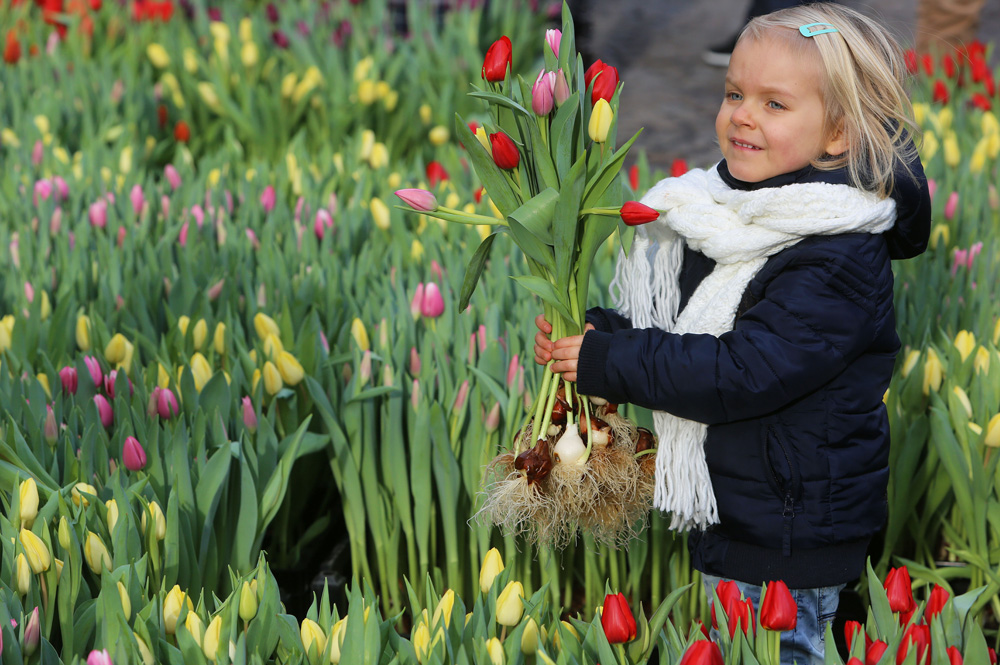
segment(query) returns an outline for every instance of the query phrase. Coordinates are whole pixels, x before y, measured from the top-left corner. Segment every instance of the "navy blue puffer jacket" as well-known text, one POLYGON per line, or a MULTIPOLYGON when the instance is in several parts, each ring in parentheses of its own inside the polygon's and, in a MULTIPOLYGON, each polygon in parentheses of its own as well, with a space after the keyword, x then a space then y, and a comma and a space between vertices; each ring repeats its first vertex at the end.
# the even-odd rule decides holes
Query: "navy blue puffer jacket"
MULTIPOLYGON (((930 200, 920 164, 913 164, 916 181, 900 174, 893 196, 897 203, 897 223, 889 233, 809 237, 771 257, 745 289, 733 330, 720 336, 669 333, 656 329, 635 329, 615 311, 596 308, 587 313, 596 330, 586 333, 579 357, 578 386, 582 393, 665 411, 709 425, 705 449, 721 523, 689 537, 693 565, 701 571, 756 584, 781 578, 793 589, 845 584, 861 573, 870 538, 881 529, 885 518, 889 443, 888 424, 883 401, 900 344, 895 329, 891 258, 907 258, 924 251, 930 226, 930 200)), ((731 187, 751 189, 805 182, 845 183, 844 172, 807 169, 754 184, 734 180, 722 162, 718 172, 731 187)), ((681 307, 714 264, 708 257, 687 248, 681 275, 681 307)))

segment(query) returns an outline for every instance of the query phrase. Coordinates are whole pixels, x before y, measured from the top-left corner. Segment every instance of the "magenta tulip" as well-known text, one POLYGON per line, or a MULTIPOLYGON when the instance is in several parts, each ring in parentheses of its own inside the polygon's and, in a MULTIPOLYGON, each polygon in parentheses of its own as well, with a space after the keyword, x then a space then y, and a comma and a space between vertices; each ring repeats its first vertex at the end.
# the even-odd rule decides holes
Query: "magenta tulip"
POLYGON ((51 182, 47 179, 41 179, 35 182, 34 189, 33 202, 36 206, 41 198, 43 201, 48 199, 51 196, 53 187, 51 182))
POLYGON ((94 356, 85 356, 84 360, 93 382, 95 386, 99 388, 103 387, 103 372, 99 362, 94 356))
POLYGON ((256 431, 258 422, 255 410, 251 400, 249 396, 244 396, 241 401, 242 405, 242 419, 245 427, 250 433, 254 433, 256 431))
POLYGON ((112 660, 107 650, 103 649, 99 651, 95 649, 91 651, 87 658, 86 665, 113 665, 112 660))
POLYGON ((67 366, 59 370, 59 374, 62 385, 64 391, 70 394, 75 394, 78 387, 78 377, 76 368, 67 366))
POLYGON ((196 204, 191 207, 191 213, 195 220, 198 228, 201 229, 204 223, 205 213, 203 209, 199 204, 196 204))
POLYGON ((423 283, 419 283, 416 288, 410 304, 410 308, 411 314, 414 319, 415 320, 421 316, 422 306, 425 287, 423 283))
POLYGON ((110 427, 113 423, 113 413, 111 405, 103 395, 98 394, 93 396, 93 400, 97 407, 102 425, 106 428, 110 427))
POLYGON ((175 190, 180 187, 182 181, 175 167, 171 164, 167 164, 164 169, 165 176, 173 190, 175 190))
POLYGON ((185 247, 187 242, 189 230, 189 222, 184 222, 181 227, 178 238, 178 242, 181 247, 185 247))
POLYGON ((428 282, 425 287, 420 309, 422 316, 430 318, 437 318, 443 314, 445 306, 439 287, 433 282, 428 282))
POLYGON ((137 216, 141 214, 145 201, 144 194, 141 185, 135 183, 130 192, 130 199, 134 212, 137 216))
POLYGON ((168 388, 160 388, 157 397, 157 412, 162 419, 168 419, 176 416, 179 412, 179 408, 177 400, 173 392, 168 388))
POLYGON ((107 224, 107 202, 103 200, 99 200, 90 205, 88 211, 88 217, 91 225, 96 228, 105 228, 107 224))
MULTIPOLYGON (((115 399, 115 385, 118 373, 118 370, 111 370, 104 378, 103 383, 105 391, 110 398, 115 399)), ((131 380, 127 378, 130 396, 134 393, 134 388, 131 380)))
POLYGON ((945 205, 944 212, 944 216, 947 221, 951 221, 954 218, 958 208, 959 199, 959 195, 957 191, 953 191, 949 196, 945 205))
POLYGON ((276 200, 276 193, 274 187, 268 184, 263 191, 260 197, 260 202, 266 213, 271 212, 275 206, 276 200))
POLYGON ((555 57, 558 58, 562 34, 559 29, 547 29, 545 35, 545 41, 548 46, 555 57))
POLYGON ((32 150, 31 157, 32 166, 39 167, 44 157, 44 146, 42 140, 36 140, 32 150))
POLYGON ((413 188, 396 190, 395 195, 414 210, 421 212, 430 212, 434 210, 439 206, 435 196, 430 192, 426 190, 413 188))
POLYGON ((55 186, 58 199, 61 200, 66 200, 69 195, 69 188, 65 179, 60 176, 54 176, 52 180, 55 186))
POLYGON ((146 452, 138 440, 132 436, 128 436, 124 443, 122 459, 126 468, 131 471, 137 471, 141 470, 146 466, 147 460, 146 452))
POLYGON ((532 98, 531 103, 532 109, 536 115, 542 116, 546 116, 552 111, 554 104, 554 89, 556 78, 556 72, 548 72, 543 69, 538 76, 532 88, 532 98))
POLYGON ((333 220, 331 214, 324 208, 319 208, 316 214, 313 229, 318 240, 322 240, 325 234, 326 228, 333 226, 333 220))

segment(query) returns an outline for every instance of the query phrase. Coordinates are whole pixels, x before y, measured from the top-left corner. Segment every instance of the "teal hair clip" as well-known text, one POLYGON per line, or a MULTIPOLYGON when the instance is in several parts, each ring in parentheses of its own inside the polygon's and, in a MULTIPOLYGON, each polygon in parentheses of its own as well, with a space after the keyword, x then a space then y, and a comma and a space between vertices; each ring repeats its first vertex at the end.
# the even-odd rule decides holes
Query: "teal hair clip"
POLYGON ((837 28, 827 23, 812 23, 799 26, 799 32, 805 37, 813 37, 817 35, 829 33, 838 32, 837 28))

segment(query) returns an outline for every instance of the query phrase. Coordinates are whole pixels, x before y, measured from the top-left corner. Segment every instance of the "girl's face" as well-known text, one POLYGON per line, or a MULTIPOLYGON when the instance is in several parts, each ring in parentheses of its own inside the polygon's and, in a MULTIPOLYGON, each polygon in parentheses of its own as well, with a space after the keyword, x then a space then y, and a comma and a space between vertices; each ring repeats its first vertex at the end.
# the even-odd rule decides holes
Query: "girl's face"
POLYGON ((841 132, 828 132, 824 125, 825 113, 821 84, 823 73, 818 57, 796 53, 780 39, 766 36, 758 40, 743 39, 733 51, 726 79, 725 96, 716 119, 716 130, 722 153, 733 176, 745 182, 756 182, 801 169, 824 154, 839 155, 847 149, 841 132))

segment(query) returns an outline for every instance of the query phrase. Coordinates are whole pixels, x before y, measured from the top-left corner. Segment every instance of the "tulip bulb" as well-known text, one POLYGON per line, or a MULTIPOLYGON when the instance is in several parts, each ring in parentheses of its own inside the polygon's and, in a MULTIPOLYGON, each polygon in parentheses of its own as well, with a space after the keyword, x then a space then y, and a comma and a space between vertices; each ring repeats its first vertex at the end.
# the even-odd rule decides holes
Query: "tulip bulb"
POLYGON ((573 464, 581 464, 587 449, 576 427, 567 427, 565 431, 554 446, 553 453, 555 463, 573 464))

